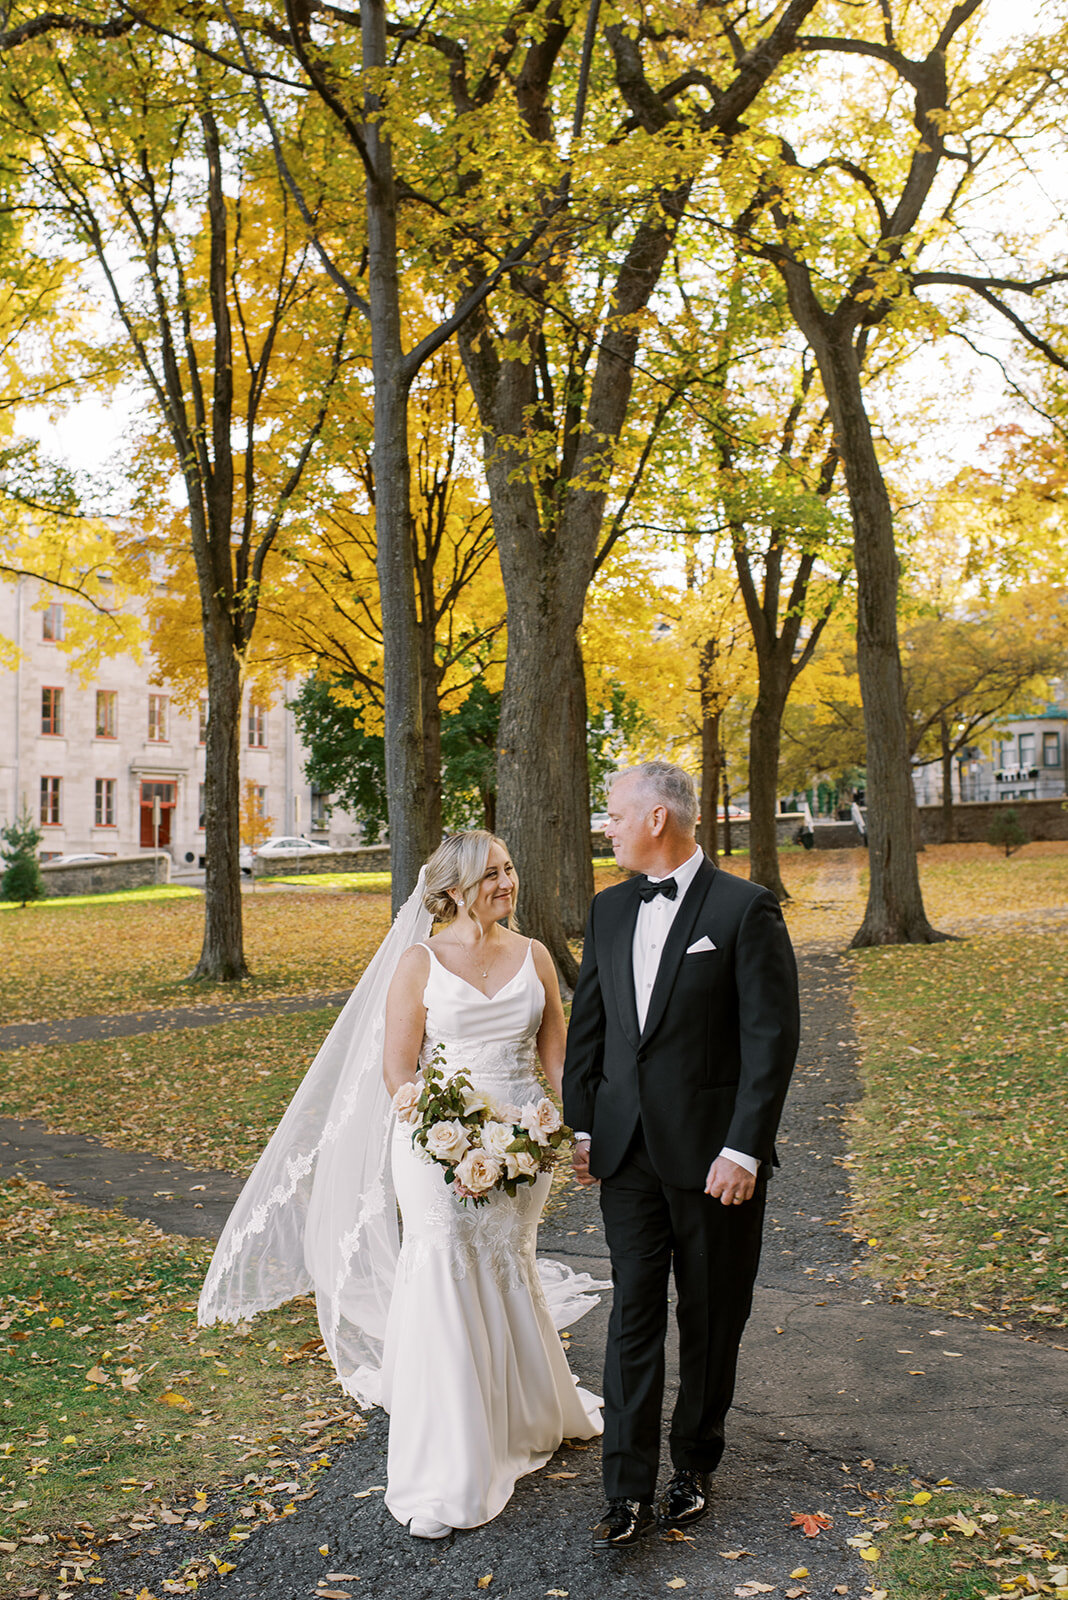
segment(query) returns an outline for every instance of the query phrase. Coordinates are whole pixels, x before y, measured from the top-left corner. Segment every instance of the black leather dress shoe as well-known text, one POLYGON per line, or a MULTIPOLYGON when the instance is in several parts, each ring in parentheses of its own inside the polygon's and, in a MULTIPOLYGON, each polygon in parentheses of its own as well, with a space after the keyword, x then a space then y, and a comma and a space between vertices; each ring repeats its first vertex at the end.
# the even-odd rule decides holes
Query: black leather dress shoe
POLYGON ((628 1546, 638 1542, 654 1526, 656 1518, 652 1504, 623 1498, 610 1499, 603 1517, 593 1531, 593 1549, 598 1550, 608 1550, 628 1546))
POLYGON ((683 1527, 698 1520, 705 1515, 708 1509, 708 1473, 683 1469, 676 1472, 670 1480, 657 1508, 659 1525, 663 1528, 674 1528, 683 1527))

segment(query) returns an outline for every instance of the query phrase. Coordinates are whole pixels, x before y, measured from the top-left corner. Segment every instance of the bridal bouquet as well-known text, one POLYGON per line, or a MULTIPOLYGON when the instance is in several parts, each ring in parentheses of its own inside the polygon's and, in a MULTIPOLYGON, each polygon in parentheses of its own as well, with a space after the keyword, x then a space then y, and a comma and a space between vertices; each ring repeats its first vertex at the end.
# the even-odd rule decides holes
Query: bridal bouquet
POLYGON ((545 1097, 520 1109, 511 1105, 499 1105, 473 1086, 464 1072, 448 1072, 440 1044, 418 1081, 401 1085, 392 1100, 398 1120, 412 1127, 413 1144, 424 1152, 425 1159, 442 1165, 447 1183, 459 1200, 483 1204, 495 1188, 514 1196, 519 1185, 534 1182, 540 1173, 552 1169, 564 1132, 562 1120, 552 1101, 545 1097))

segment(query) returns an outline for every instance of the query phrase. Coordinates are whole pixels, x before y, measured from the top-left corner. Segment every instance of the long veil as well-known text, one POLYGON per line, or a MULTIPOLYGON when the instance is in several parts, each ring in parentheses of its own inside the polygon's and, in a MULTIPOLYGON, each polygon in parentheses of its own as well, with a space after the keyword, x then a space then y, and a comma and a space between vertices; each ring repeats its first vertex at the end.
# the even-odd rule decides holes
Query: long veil
POLYGON ((396 1201, 389 1161, 391 1101, 382 1076, 385 1005, 389 985, 403 952, 429 935, 433 919, 423 906, 424 872, 331 1029, 239 1197, 218 1242, 198 1302, 198 1323, 235 1322, 314 1291, 320 1328, 328 1352, 345 1388, 356 1396, 373 1391, 400 1246, 396 1201))
MULTIPOLYGON (((389 1157, 392 1104, 382 1076, 386 994, 402 954, 429 935, 433 919, 422 903, 426 872, 420 871, 418 882, 331 1029, 236 1202, 216 1247, 198 1302, 198 1323, 237 1322, 313 1291, 322 1338, 344 1389, 358 1400, 378 1404, 383 1340, 400 1247, 397 1204, 389 1157)), ((538 1258, 539 1276, 554 1326, 566 1328, 599 1302, 596 1291, 611 1285, 554 1261, 538 1258)))

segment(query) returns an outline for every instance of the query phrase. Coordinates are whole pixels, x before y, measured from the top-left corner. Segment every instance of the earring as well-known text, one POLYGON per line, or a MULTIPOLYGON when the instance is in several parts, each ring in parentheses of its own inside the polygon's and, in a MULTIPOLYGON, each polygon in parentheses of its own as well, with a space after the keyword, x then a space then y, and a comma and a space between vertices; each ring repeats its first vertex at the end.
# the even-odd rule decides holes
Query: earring
POLYGON ((465 900, 461 897, 457 899, 457 904, 460 909, 463 909, 465 905, 465 900))

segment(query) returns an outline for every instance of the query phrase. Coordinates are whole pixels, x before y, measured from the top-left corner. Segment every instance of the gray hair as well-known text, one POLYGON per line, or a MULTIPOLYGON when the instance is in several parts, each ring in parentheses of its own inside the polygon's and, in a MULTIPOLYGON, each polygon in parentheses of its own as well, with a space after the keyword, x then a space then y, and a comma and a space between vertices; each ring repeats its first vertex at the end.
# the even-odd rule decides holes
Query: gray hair
POLYGON ((665 806, 677 827, 687 833, 692 833, 696 826, 699 808, 697 795, 692 777, 680 767, 667 761, 650 761, 614 772, 610 781, 610 787, 624 778, 632 777, 639 780, 643 793, 665 806))

